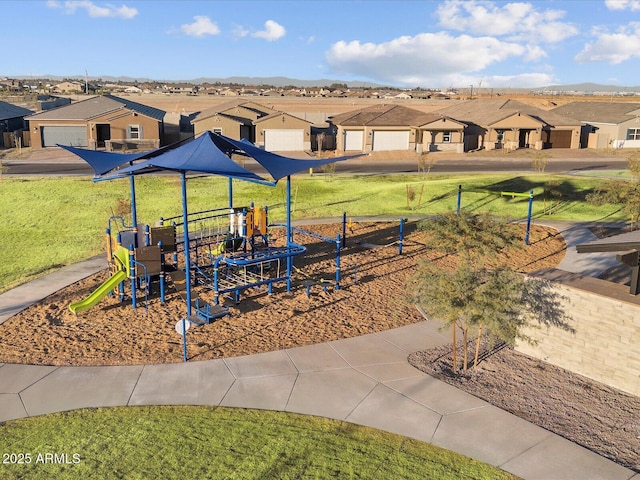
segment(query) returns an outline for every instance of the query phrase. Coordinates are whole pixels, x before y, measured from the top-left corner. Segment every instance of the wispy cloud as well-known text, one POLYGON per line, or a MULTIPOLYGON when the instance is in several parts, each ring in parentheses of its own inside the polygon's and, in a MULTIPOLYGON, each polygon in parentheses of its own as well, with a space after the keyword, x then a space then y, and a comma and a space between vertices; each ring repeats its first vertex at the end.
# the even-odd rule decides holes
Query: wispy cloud
POLYGON ((189 24, 185 24, 181 25, 180 30, 183 33, 189 36, 200 37, 211 35, 217 35, 221 33, 216 23, 212 22, 208 16, 193 16, 194 21, 189 24))
POLYGON ((253 37, 260 38, 264 39, 268 41, 273 41, 277 40, 281 38, 286 34, 286 30, 283 26, 272 20, 267 20, 264 25, 264 30, 258 31, 252 34, 253 37))
POLYGON ((605 4, 608 9, 613 10, 640 10, 640 0, 605 0, 605 4))
POLYGON ((86 0, 69 0, 64 2, 53 0, 48 0, 47 7, 54 9, 62 9, 67 14, 73 15, 80 10, 84 10, 91 18, 114 18, 133 19, 138 13, 138 9, 122 5, 118 7, 111 4, 106 4, 102 6, 97 5, 93 2, 86 0))
POLYGON ((616 32, 610 33, 606 29, 600 28, 594 29, 593 33, 596 38, 594 42, 586 44, 583 50, 575 56, 575 61, 579 63, 600 62, 606 62, 615 65, 634 58, 640 58, 640 22, 634 22, 619 28, 616 32))
POLYGON ((524 40, 537 43, 556 43, 579 33, 578 29, 570 23, 561 21, 565 15, 565 11, 548 9, 542 10, 538 8, 540 4, 535 4, 523 2, 509 3, 499 6, 492 1, 472 0, 447 0, 437 8, 436 15, 439 20, 439 25, 449 30, 461 31, 472 34, 486 35, 504 37, 512 41, 520 41, 524 40))
MULTIPOLYGON (((441 85, 453 79, 467 81, 490 66, 514 57, 520 57, 525 60, 542 57, 543 53, 539 48, 531 48, 512 42, 505 42, 489 36, 475 37, 467 35, 453 36, 445 32, 425 33, 414 36, 403 36, 380 44, 339 41, 332 45, 325 57, 327 64, 334 73, 341 74, 348 74, 408 85, 441 85)), ((549 75, 545 74, 540 77, 548 79, 549 75)), ((528 74, 530 78, 535 78, 535 74, 528 74)))

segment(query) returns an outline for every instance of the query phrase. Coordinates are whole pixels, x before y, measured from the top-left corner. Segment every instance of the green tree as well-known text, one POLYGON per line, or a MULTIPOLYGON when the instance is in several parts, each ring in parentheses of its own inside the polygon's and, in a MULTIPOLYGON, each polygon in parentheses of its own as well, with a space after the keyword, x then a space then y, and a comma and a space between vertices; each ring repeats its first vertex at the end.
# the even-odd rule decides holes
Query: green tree
POLYGON ((596 187, 594 193, 587 195, 587 201, 595 205, 609 204, 620 205, 623 212, 629 215, 632 229, 637 229, 640 217, 640 153, 636 153, 628 155, 628 166, 631 176, 631 180, 616 180, 606 181, 596 187))
POLYGON ((559 302, 549 288, 545 290, 540 282, 531 280, 500 262, 497 255, 501 252, 521 247, 519 230, 514 226, 486 215, 473 215, 463 211, 458 215, 454 212, 441 215, 419 223, 419 228, 428 232, 428 244, 438 250, 451 254, 457 254, 457 264, 453 270, 448 270, 431 261, 421 262, 413 282, 414 299, 423 310, 444 322, 443 328, 451 327, 453 348, 453 372, 458 370, 456 331, 461 329, 463 336, 463 371, 469 367, 468 349, 468 338, 471 333, 477 336, 473 366, 477 365, 482 335, 485 331, 492 342, 503 342, 512 346, 517 340, 532 341, 521 330, 535 318, 546 324, 566 325, 566 318, 559 302))

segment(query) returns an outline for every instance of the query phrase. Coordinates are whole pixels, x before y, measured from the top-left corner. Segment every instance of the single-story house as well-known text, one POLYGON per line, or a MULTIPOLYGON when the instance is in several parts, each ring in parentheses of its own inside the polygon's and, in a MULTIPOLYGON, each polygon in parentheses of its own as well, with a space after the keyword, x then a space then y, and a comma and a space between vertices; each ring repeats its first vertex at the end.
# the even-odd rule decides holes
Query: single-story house
POLYGON ((434 112, 466 124, 464 139, 465 143, 464 151, 479 149, 506 149, 531 148, 539 150, 549 148, 580 148, 580 138, 581 126, 579 121, 552 111, 546 111, 511 99, 476 99, 463 102, 434 112))
POLYGON ((59 144, 63 145, 85 147, 94 149, 103 148, 107 150, 146 149, 156 148, 164 144, 164 111, 129 100, 109 95, 102 95, 26 117, 31 134, 31 145, 33 149, 53 147, 59 144))
POLYGON ((464 144, 464 130, 466 125, 449 117, 433 113, 427 113, 400 105, 381 104, 354 111, 347 112, 330 117, 329 121, 336 133, 336 149, 346 151, 358 151, 363 152, 393 150, 414 150, 419 152, 443 150, 461 151, 464 144))
POLYGON ((25 120, 26 116, 31 115, 33 111, 8 102, 0 101, 0 147, 14 147, 13 142, 8 137, 6 141, 4 140, 5 134, 11 134, 21 132, 27 128, 27 124, 25 120))
POLYGON ((194 132, 196 136, 207 130, 219 133, 233 139, 239 140, 244 138, 269 151, 303 151, 311 148, 310 134, 311 128, 311 122, 273 109, 254 102, 233 101, 200 112, 192 121, 194 132))
POLYGON ((574 118, 580 121, 583 126, 581 143, 583 147, 598 149, 611 148, 640 148, 640 103, 620 102, 585 102, 575 101, 551 110, 558 114, 574 118))

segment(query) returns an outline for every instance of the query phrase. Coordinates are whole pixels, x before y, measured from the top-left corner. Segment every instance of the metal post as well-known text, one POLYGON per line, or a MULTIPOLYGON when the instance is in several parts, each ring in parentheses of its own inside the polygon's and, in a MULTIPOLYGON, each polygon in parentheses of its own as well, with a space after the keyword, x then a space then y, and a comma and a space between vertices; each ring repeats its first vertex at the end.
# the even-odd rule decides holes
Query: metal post
POLYGON ((399 255, 402 255, 403 251, 403 245, 404 229, 404 225, 405 219, 400 219, 399 236, 399 244, 398 251, 399 255))
POLYGON ((336 285, 335 289, 339 291, 340 285, 340 247, 341 243, 340 236, 339 233, 336 238, 336 276, 335 274, 336 285))
POLYGON ((534 191, 530 189, 529 200, 528 210, 527 223, 525 241, 525 243, 528 247, 529 243, 529 240, 531 224, 532 210, 534 191))
POLYGON ((342 229, 342 246, 343 248, 346 247, 346 230, 347 216, 346 212, 343 212, 342 229))
MULTIPOLYGON (((182 171, 181 174, 181 185, 183 209, 183 224, 184 246, 185 263, 186 285, 187 316, 191 316, 192 312, 191 297, 191 266, 189 245, 188 213, 186 187, 186 172, 182 171)), ((186 351, 185 353, 185 362, 186 360, 186 351)), ((186 338, 185 340, 185 347, 186 345, 186 338)))
MULTIPOLYGON (((292 241, 291 214, 291 179, 290 175, 287 176, 286 193, 286 219, 287 241, 286 240, 287 252, 289 254, 290 252, 290 248, 292 241)), ((292 262, 292 256, 287 254, 287 292, 291 292, 291 282, 292 262)))
POLYGON ((228 188, 229 204, 229 208, 232 209, 233 209, 233 181, 232 177, 228 177, 228 188))
POLYGON ((460 184, 458 187, 457 203, 457 207, 456 212, 458 215, 460 214, 461 204, 462 189, 462 185, 460 184))
POLYGON ((135 183, 134 176, 133 173, 130 177, 131 200, 132 222, 132 226, 137 229, 137 221, 136 202, 135 183))

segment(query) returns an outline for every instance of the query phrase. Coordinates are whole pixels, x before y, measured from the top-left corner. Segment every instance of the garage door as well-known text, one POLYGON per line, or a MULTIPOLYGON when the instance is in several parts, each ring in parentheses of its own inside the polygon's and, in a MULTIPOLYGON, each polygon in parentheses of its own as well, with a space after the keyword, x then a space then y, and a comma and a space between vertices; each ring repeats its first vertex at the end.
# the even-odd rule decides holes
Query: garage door
POLYGON ((264 131, 265 141, 265 150, 270 151, 304 151, 304 130, 272 129, 268 129, 264 131))
POLYGON ((409 131, 377 131, 373 133, 373 144, 372 148, 374 151, 397 150, 408 150, 409 146, 409 131))
POLYGON ((363 151, 363 140, 364 132, 360 130, 361 131, 345 131, 345 146, 344 150, 346 151, 350 150, 363 151))
POLYGON ((568 130, 551 130, 549 133, 549 141, 551 148, 571 148, 572 131, 568 130))
POLYGON ((85 126, 42 126, 42 143, 43 147, 54 147, 58 144, 67 146, 86 147, 87 145, 87 130, 85 126))

